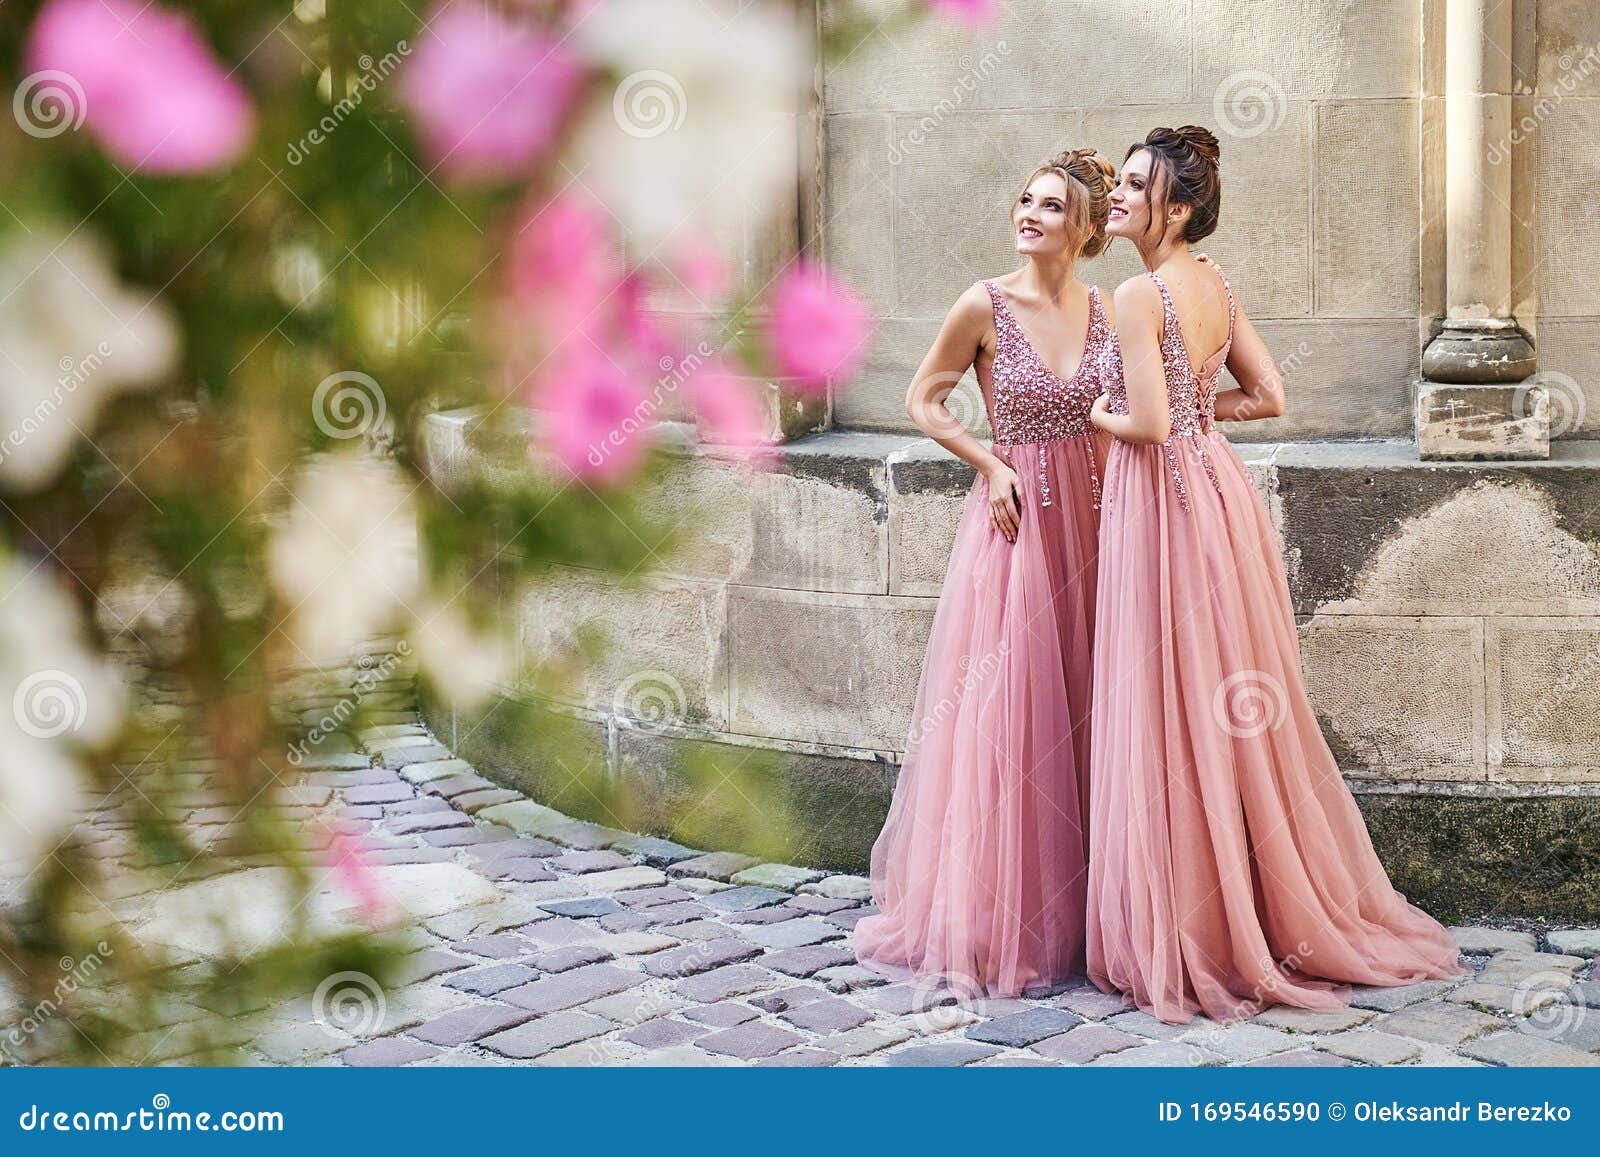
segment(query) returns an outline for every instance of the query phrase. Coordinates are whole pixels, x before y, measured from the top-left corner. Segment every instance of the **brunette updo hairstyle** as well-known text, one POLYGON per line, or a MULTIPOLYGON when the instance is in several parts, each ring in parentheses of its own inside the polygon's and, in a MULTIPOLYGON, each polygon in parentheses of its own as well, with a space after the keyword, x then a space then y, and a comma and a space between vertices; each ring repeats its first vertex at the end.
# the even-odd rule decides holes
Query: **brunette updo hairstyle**
POLYGON ((1105 232, 1110 208, 1109 195, 1115 182, 1116 168, 1108 159, 1091 147, 1062 152, 1042 164, 1027 177, 1017 200, 1039 174, 1053 171, 1063 177, 1068 191, 1068 216, 1081 240, 1079 255, 1090 260, 1103 252, 1109 242, 1105 232))
POLYGON ((1164 219, 1168 204, 1186 204, 1192 206, 1182 236, 1189 244, 1197 242, 1214 233, 1218 223, 1221 195, 1219 166, 1220 146, 1216 137, 1205 127, 1186 125, 1176 129, 1161 127, 1153 129, 1142 142, 1130 146, 1126 157, 1141 149, 1147 150, 1151 157, 1151 228, 1164 219))

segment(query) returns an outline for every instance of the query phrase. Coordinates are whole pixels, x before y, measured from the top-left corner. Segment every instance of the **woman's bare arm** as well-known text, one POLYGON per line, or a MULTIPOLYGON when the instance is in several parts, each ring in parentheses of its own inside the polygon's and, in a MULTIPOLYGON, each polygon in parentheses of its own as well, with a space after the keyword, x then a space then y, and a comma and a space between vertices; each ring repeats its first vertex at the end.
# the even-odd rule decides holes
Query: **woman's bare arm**
POLYGON ((1122 284, 1114 295, 1114 312, 1130 413, 1123 415, 1110 413, 1104 396, 1097 400, 1090 415, 1095 425, 1128 443, 1162 443, 1170 436, 1170 417, 1161 346, 1164 313, 1159 289, 1147 277, 1136 277, 1122 284))
POLYGON ((1285 398, 1283 381, 1271 354, 1242 310, 1237 309, 1233 341, 1226 366, 1241 388, 1218 393, 1216 404, 1216 418, 1220 421, 1244 421, 1277 417, 1284 412, 1285 398))
POLYGON ((992 519, 1008 540, 1014 542, 1020 520, 1020 493, 1014 471, 960 423, 945 404, 950 392, 972 366, 990 328, 994 308, 983 285, 975 284, 962 294, 948 314, 933 345, 922 362, 906 394, 906 410, 911 419, 930 438, 966 462, 989 481, 992 519))

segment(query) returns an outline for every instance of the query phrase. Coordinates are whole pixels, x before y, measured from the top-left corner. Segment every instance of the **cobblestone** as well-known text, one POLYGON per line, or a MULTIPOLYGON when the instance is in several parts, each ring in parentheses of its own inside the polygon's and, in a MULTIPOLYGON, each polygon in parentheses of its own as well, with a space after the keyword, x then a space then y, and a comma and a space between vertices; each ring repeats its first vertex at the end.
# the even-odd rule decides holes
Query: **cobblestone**
POLYGON ((803 885, 825 878, 825 873, 809 869, 785 864, 767 863, 757 865, 730 876, 730 882, 736 885, 761 887, 791 893, 803 885))
POLYGON ((1082 1023, 1082 1018, 1064 1010, 1042 1007, 1001 1017, 968 1029, 965 1034, 969 1039, 1021 1048, 1052 1036, 1058 1035, 1082 1023))
MULTIPOLYGON (((1063 991, 959 1003, 952 991, 895 983, 854 961, 853 929, 873 908, 868 879, 623 833, 564 815, 488 782, 412 722, 372 730, 365 754, 337 735, 296 808, 341 810, 346 822, 364 829, 372 860, 379 874, 448 871, 455 893, 438 895, 394 875, 397 900, 426 906, 406 937, 416 951, 401 964, 379 1037, 362 1043, 313 1026, 309 998, 253 1015, 245 1051, 265 1063, 758 1066, 1158 1066, 1537 1065, 1600 1064, 1600 977, 1589 977, 1600 941, 1595 929, 1555 929, 1540 940, 1528 932, 1471 926, 1451 930, 1475 974, 1462 980, 1352 989, 1352 1007, 1329 1013, 1274 1007, 1244 1023, 1167 1025, 1082 981, 1063 991)), ((150 1043, 155 1059, 183 1059, 193 1047, 165 1028, 150 1043)), ((242 1027, 241 1011, 187 1009, 173 1020, 230 1015, 242 1027)))
POLYGON ((1401 1064, 1414 1058, 1421 1053, 1421 1045, 1412 1039, 1366 1028, 1358 1029, 1327 1038, 1319 1047, 1337 1055, 1372 1065, 1401 1064))
POLYGON ((1552 952, 1587 958, 1600 957, 1600 929, 1564 929, 1550 932, 1547 936, 1547 941, 1552 952))
POLYGON ((747 960, 762 953, 759 947, 732 938, 707 941, 686 945, 647 956, 643 962, 643 969, 653 976, 670 979, 681 978, 747 960))
POLYGON ((1102 1055, 1144 1045, 1147 1039, 1098 1024, 1082 1024, 1062 1034, 1038 1040, 1031 1045, 1034 1051, 1050 1059, 1077 1065, 1083 1065, 1102 1055))
POLYGON ((1501 1018, 1455 1004, 1434 1002, 1412 1006, 1376 1021, 1376 1026, 1385 1032, 1409 1037, 1423 1041, 1453 1046, 1505 1024, 1501 1018))
POLYGON ((756 865, 758 861, 752 857, 730 852, 712 852, 675 862, 667 869, 669 876, 686 879, 699 878, 722 882, 728 882, 733 875, 756 865))
POLYGON ((745 1060, 750 1060, 774 1055, 790 1047, 804 1043, 804 1038, 789 1030, 763 1023, 751 1023, 713 1033, 696 1041, 696 1046, 709 1052, 732 1056, 745 1060))

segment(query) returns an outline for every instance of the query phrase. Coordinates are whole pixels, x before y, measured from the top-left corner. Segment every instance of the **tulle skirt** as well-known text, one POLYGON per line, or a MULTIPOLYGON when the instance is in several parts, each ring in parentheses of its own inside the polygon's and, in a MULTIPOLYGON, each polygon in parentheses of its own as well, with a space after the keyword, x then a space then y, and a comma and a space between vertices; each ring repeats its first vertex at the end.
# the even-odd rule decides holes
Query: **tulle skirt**
POLYGON ((1223 437, 1210 433, 1172 440, 1192 509, 1183 510, 1162 447, 1116 443, 1106 469, 1091 738, 1093 791, 1087 951, 1089 975, 1102 990, 1128 993, 1141 1008, 1167 1022, 1185 1023, 1198 1011, 1220 1021, 1252 1015, 1271 1003, 1331 1011, 1348 1003, 1348 984, 1397 985, 1460 974, 1457 948, 1446 931, 1391 886, 1304 691, 1295 623, 1276 533, 1241 461, 1223 437), (1203 442, 1215 470, 1213 483, 1197 443, 1203 442))
POLYGON ((945 984, 966 994, 1007 995, 1056 986, 1083 974, 1088 836, 1088 719, 1097 564, 1095 486, 1110 441, 1104 434, 996 448, 1020 476, 1022 517, 1017 542, 1009 544, 990 521, 987 483, 978 478, 964 508, 928 643, 904 761, 887 821, 870 858, 873 898, 881 912, 858 923, 855 946, 863 963, 895 978, 945 984), (1042 454, 1051 502, 1046 506, 1039 476, 1042 454))

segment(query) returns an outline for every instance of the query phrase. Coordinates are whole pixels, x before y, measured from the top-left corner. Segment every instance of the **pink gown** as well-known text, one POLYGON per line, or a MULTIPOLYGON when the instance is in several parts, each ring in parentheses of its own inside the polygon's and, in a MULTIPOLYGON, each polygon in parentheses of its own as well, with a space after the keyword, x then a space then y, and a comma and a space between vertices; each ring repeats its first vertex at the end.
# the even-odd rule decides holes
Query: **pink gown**
MULTIPOLYGON (((1151 273, 1164 301, 1163 357, 1173 431, 1164 445, 1113 444, 1106 469, 1092 725, 1092 846, 1088 908, 1088 972, 1099 989, 1130 995, 1140 1008, 1168 1023, 1186 1023, 1199 1011, 1218 1021, 1248 1017, 1274 1003, 1328 1011, 1346 1006, 1350 984, 1393 985, 1460 975, 1457 948, 1445 929, 1392 888, 1303 689, 1295 621, 1278 543, 1266 509, 1236 453, 1213 426, 1217 382, 1233 338, 1234 300, 1224 277, 1231 317, 1227 342, 1195 374, 1167 287, 1151 273)), ((1112 412, 1128 412, 1118 353, 1109 374, 1112 412)))
POLYGON ((861 962, 892 977, 948 986, 962 995, 1015 995, 1025 990, 1052 988, 1083 974, 1088 803, 1088 720, 1097 559, 1099 475, 1110 440, 1087 420, 1113 341, 1097 289, 1092 289, 1084 355, 1072 377, 1064 381, 1042 363, 998 288, 986 282, 994 311, 996 350, 984 387, 996 453, 1019 474, 1022 512, 1017 542, 1009 544, 990 519, 986 480, 977 479, 965 504, 928 643, 905 756, 886 824, 871 853, 872 892, 880 912, 859 922, 854 938, 861 962))

